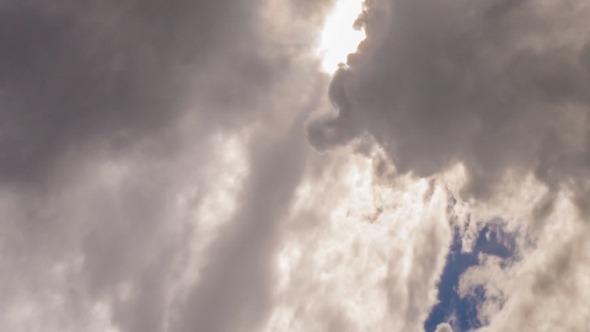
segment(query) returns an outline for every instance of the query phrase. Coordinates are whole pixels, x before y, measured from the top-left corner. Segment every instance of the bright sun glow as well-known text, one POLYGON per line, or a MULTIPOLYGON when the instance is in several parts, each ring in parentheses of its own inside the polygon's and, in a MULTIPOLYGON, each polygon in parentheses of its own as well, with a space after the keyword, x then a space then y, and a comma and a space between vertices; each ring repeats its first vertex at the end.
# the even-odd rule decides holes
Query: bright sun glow
POLYGON ((346 59, 348 54, 355 52, 359 44, 366 36, 364 31, 354 29, 353 25, 358 16, 362 12, 363 0, 339 0, 336 5, 333 12, 328 16, 323 29, 318 53, 322 60, 322 64, 323 70, 329 73, 333 73, 337 70, 340 63, 346 63, 346 59))

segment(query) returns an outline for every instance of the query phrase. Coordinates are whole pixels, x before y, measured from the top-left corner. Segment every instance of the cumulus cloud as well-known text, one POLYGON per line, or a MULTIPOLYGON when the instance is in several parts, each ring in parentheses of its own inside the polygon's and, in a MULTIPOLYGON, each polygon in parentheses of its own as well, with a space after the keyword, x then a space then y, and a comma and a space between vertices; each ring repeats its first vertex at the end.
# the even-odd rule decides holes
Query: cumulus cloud
POLYGON ((533 172, 538 178, 552 188, 565 186, 576 192, 581 207, 585 206, 586 184, 573 179, 588 179, 588 110, 588 46, 586 34, 589 28, 587 5, 576 1, 557 3, 545 1, 367 1, 367 10, 357 23, 366 29, 367 37, 356 54, 349 55, 348 66, 337 73, 330 86, 330 96, 338 111, 310 122, 307 134, 313 145, 323 150, 367 134, 385 148, 400 172, 429 176, 448 169, 459 162, 465 166, 469 182, 464 192, 474 197, 488 197, 508 170, 523 173, 533 172))
POLYGON ((435 286, 444 264, 451 235, 449 224, 445 220, 446 198, 444 189, 436 188, 428 201, 422 198, 430 189, 427 181, 415 182, 412 178, 398 179, 397 186, 381 183, 373 178, 374 159, 362 156, 351 157, 352 148, 345 148, 334 152, 320 174, 315 174, 313 167, 308 171, 298 191, 285 231, 285 239, 278 257, 281 274, 276 292, 277 306, 273 312, 267 331, 357 331, 385 329, 395 331, 420 330, 431 306, 437 301, 435 286))
POLYGON ((443 265, 450 229, 441 214, 445 206, 444 191, 432 190, 424 202, 425 182, 390 188, 372 188, 372 159, 346 150, 328 156, 316 154, 305 139, 304 122, 310 112, 326 106, 328 77, 321 72, 312 41, 333 1, 174 1, 166 3, 125 1, 80 4, 73 1, 49 2, 33 1, 3 2, 0 8, 0 43, 11 46, 0 49, 0 151, 4 157, 0 162, 0 329, 14 331, 205 331, 358 331, 389 326, 395 329, 418 329, 436 297, 435 284, 443 265), (301 261, 282 254, 289 245, 301 246, 301 261), (408 204, 399 210, 379 197, 381 192, 408 204), (404 197, 404 187, 412 187, 413 196, 404 197), (284 262, 298 267, 287 271, 282 268, 284 262), (363 193, 356 189, 357 181, 363 182, 363 193), (338 259, 331 248, 337 242, 338 259))
POLYGON ((319 151, 330 151, 339 146, 372 140, 386 152, 399 175, 409 174, 421 178, 436 178, 445 183, 454 199, 451 219, 464 239, 464 250, 468 251, 487 222, 500 217, 516 236, 513 256, 505 259, 481 256, 479 266, 469 269, 462 278, 462 297, 482 286, 485 291, 483 302, 478 304, 479 319, 485 331, 551 330, 556 328, 587 329, 587 315, 584 310, 567 311, 571 306, 588 308, 586 297, 575 289, 586 282, 586 258, 577 242, 586 239, 585 222, 588 218, 589 145, 588 108, 589 96, 589 6, 579 1, 554 2, 541 0, 525 1, 436 1, 376 0, 366 2, 366 9, 356 23, 366 30, 367 38, 334 76, 328 93, 335 110, 312 117, 307 124, 308 141, 319 151), (564 204, 573 209, 564 213, 564 204))
POLYGON ((566 328, 576 331, 586 331, 589 320, 586 285, 588 281, 589 258, 582 242, 587 242, 588 230, 587 224, 579 222, 575 205, 565 197, 560 197, 556 202, 555 211, 548 217, 550 222, 533 245, 520 242, 519 249, 523 251, 518 253, 515 258, 507 260, 494 256, 480 254, 478 266, 471 267, 462 275, 458 290, 460 296, 467 297, 479 288, 485 291, 485 300, 479 303, 478 318, 484 325, 480 331, 512 331, 529 330, 550 331, 556 328, 566 328))

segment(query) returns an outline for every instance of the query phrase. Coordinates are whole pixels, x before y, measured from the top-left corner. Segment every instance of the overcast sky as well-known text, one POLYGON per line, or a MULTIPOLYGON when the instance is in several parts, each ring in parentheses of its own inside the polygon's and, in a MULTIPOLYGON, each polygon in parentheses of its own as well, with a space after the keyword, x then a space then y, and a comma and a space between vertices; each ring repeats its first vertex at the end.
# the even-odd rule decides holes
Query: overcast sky
POLYGON ((0 0, 0 330, 13 332, 355 332, 368 331, 433 332, 590 331, 590 2, 575 0, 393 0, 353 0, 122 0, 84 1, 0 0))

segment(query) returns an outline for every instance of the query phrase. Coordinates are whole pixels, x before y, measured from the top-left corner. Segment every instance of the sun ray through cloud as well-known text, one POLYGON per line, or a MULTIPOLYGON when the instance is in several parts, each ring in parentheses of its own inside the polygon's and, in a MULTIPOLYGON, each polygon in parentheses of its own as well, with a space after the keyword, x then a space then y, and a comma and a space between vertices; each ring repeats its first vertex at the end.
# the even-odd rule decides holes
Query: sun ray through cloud
POLYGON ((361 29, 356 29, 353 24, 362 12, 364 0, 338 0, 333 10, 328 16, 322 29, 320 45, 317 52, 322 60, 322 69, 328 73, 333 73, 338 69, 340 65, 345 64, 348 54, 355 52, 360 42, 366 37, 365 32, 361 29))

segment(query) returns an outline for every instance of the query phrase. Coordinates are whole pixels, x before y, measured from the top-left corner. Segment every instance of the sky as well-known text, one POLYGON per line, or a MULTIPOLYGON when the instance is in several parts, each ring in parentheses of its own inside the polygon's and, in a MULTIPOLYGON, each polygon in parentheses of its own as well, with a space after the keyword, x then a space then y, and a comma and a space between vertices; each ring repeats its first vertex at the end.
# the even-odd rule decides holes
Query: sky
POLYGON ((590 331, 590 34, 590 3, 577 0, 281 0, 127 0, 81 1, 0 0, 0 331, 177 332, 423 332, 590 331))

